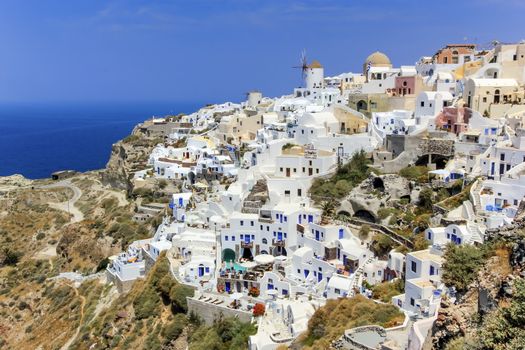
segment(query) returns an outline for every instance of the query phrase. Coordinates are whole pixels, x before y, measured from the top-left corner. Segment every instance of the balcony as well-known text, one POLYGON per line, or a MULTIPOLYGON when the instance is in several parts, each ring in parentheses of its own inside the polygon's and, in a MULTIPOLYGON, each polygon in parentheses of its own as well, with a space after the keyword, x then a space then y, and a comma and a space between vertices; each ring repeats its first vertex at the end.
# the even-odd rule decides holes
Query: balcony
POLYGON ((253 242, 241 242, 241 248, 252 249, 253 247, 253 242))
POLYGON ((297 228, 296 226, 298 232, 304 234, 305 230, 305 227, 303 225, 299 224, 297 224, 297 228))
POLYGON ((273 239, 272 241, 272 245, 278 247, 285 247, 285 240, 281 240, 273 239))

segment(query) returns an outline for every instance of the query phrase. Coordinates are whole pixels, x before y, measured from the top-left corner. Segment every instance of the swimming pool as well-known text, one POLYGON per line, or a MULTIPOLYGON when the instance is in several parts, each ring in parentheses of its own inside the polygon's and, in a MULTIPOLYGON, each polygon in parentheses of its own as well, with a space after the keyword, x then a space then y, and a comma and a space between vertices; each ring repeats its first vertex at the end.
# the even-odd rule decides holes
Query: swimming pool
POLYGON ((226 268, 232 269, 232 268, 239 272, 243 272, 247 270, 246 268, 242 266, 235 262, 226 262, 226 268))

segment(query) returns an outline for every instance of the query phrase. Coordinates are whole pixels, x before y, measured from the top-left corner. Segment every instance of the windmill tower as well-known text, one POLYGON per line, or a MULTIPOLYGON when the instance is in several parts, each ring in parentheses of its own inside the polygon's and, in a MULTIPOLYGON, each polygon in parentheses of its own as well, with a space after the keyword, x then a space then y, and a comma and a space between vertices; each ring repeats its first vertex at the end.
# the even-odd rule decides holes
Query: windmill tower
POLYGON ((311 90, 317 88, 322 88, 324 85, 324 69, 322 65, 316 60, 312 61, 312 63, 308 64, 305 51, 304 49, 301 54, 300 65, 298 66, 294 66, 293 68, 301 68, 301 77, 304 82, 306 89, 311 90))

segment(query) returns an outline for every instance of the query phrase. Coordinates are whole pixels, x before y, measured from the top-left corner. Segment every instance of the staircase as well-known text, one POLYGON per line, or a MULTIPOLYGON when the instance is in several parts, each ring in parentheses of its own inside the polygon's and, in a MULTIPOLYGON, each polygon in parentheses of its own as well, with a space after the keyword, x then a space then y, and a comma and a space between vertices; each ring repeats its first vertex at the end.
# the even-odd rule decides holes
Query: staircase
POLYGON ((480 192, 482 188, 482 184, 480 180, 478 180, 480 179, 476 180, 474 184, 470 190, 471 198, 475 213, 478 214, 482 211, 480 196, 480 192))
POLYGON ((361 287, 362 281, 362 276, 364 269, 364 267, 368 264, 369 264, 374 260, 372 256, 366 260, 364 264, 359 267, 356 271, 354 275, 350 292, 348 296, 351 297, 355 296, 355 290, 359 289, 361 287))

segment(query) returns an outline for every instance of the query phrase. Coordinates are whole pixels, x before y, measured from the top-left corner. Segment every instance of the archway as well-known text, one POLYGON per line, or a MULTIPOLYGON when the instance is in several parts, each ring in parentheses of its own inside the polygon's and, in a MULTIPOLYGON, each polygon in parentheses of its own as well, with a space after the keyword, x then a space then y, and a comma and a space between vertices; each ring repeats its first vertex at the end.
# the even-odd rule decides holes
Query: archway
POLYGON ((356 211, 354 215, 354 217, 373 223, 375 223, 375 217, 370 211, 363 209, 359 209, 361 210, 356 211))
POLYGON ((438 154, 426 154, 421 156, 420 156, 415 163, 416 166, 425 166, 429 164, 429 157, 430 159, 430 163, 436 165, 436 169, 444 169, 446 165, 451 157, 438 154))
POLYGON ((357 102, 356 106, 358 111, 363 111, 361 110, 367 111, 368 109, 368 103, 365 101, 363 100, 361 100, 357 102))
POLYGON ((236 254, 234 250, 227 248, 222 251, 222 260, 226 262, 230 262, 235 261, 236 257, 236 254))

